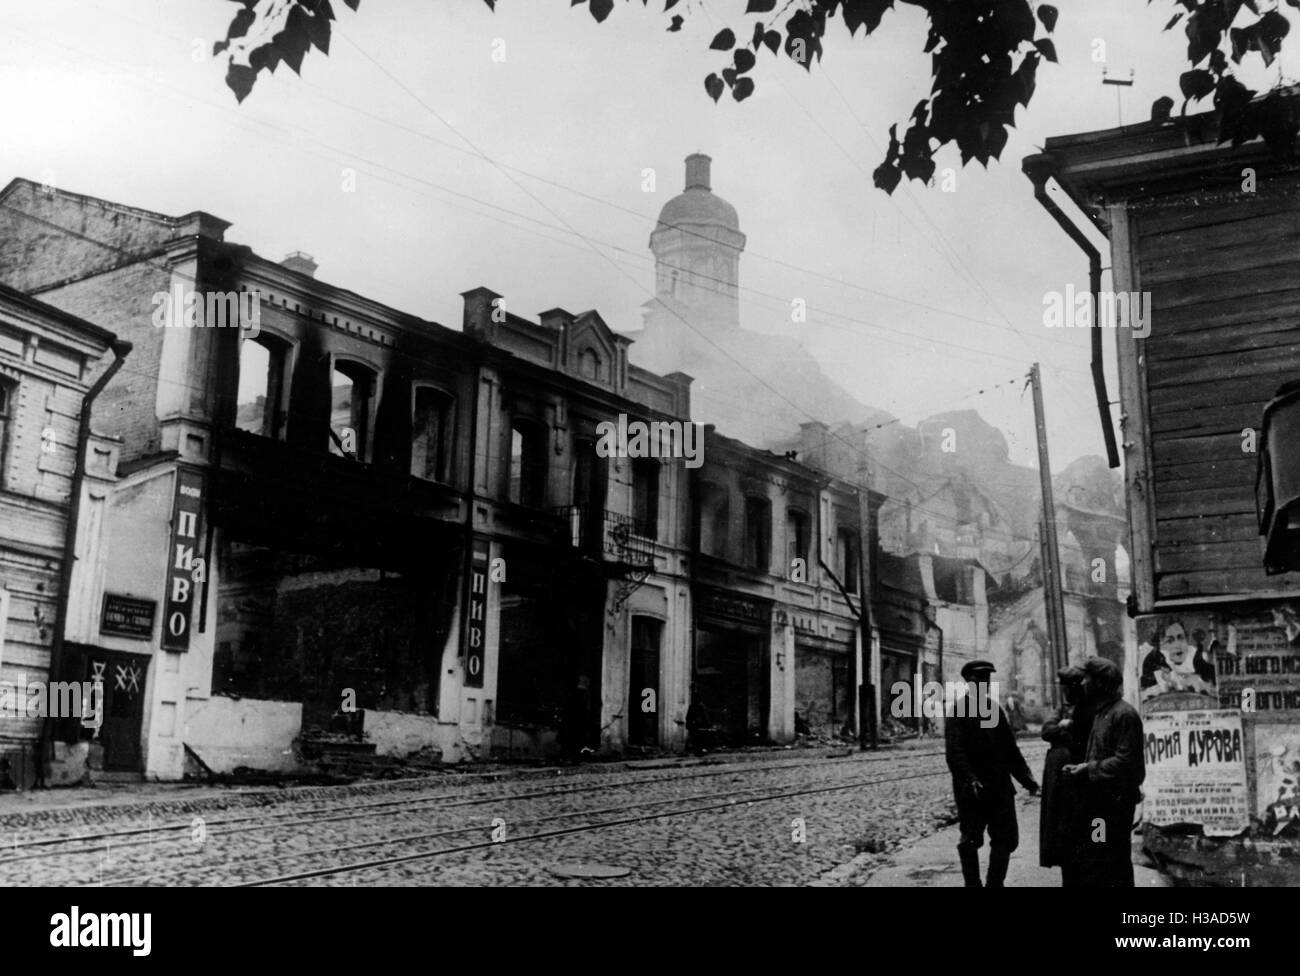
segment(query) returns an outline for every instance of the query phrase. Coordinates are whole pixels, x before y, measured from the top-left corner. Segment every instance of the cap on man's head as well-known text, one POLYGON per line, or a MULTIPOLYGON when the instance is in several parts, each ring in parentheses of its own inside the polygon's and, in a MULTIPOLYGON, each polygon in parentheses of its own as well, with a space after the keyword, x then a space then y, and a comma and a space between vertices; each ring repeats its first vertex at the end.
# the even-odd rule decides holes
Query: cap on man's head
POLYGON ((1089 677, 1104 691, 1109 692, 1118 690, 1123 685, 1123 674, 1118 665, 1107 659, 1096 656, 1089 656, 1082 665, 1083 672, 1089 677))
POLYGON ((985 660, 974 660, 965 664, 960 671, 960 676, 965 680, 980 680, 996 670, 992 662, 985 660))
POLYGON ((1084 678, 1085 672, 1079 668, 1074 666, 1068 666, 1057 671, 1058 680, 1062 683, 1078 683, 1084 678))

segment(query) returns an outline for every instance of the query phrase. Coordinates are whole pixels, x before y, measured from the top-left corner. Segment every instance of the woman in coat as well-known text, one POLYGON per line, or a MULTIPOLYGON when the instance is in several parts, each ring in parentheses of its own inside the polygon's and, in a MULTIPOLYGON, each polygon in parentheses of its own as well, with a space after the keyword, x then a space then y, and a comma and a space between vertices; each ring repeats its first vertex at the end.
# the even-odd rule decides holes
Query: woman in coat
POLYGON ((1085 704, 1082 685, 1083 671, 1073 666, 1058 671, 1063 703, 1056 716, 1044 724, 1041 735, 1050 745, 1045 761, 1042 779, 1042 803, 1040 815, 1040 864, 1045 867, 1061 866, 1063 888, 1081 884, 1080 854, 1088 840, 1087 824, 1079 785, 1061 772, 1064 766, 1084 761, 1091 724, 1090 708, 1085 704))

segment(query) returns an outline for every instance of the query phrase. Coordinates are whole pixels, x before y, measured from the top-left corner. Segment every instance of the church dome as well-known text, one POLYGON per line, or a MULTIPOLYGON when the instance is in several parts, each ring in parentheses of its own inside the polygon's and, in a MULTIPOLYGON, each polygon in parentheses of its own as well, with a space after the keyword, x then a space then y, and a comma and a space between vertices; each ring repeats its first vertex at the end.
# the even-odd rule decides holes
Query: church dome
POLYGON ((697 225, 717 226, 739 233, 739 223, 737 211, 732 205, 712 193, 710 185, 710 170, 711 158, 703 154, 693 154, 686 158, 686 184, 683 192, 666 203, 659 214, 657 230, 666 226, 697 225))

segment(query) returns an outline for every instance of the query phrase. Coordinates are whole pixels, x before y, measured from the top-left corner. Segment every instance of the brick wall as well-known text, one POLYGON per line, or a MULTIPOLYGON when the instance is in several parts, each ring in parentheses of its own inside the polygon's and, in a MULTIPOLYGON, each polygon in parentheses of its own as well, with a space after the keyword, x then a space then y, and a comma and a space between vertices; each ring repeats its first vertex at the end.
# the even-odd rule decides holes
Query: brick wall
POLYGON ((99 396, 94 406, 92 424, 96 432, 125 439, 121 457, 125 461, 157 453, 160 448, 156 405, 160 356, 167 330, 153 326, 153 295, 169 288, 170 275, 155 263, 138 263, 40 294, 41 300, 100 325, 134 345, 125 365, 99 396))
POLYGON ((0 280, 20 291, 28 291, 73 277, 113 268, 129 260, 129 256, 155 251, 176 231, 145 213, 87 198, 42 192, 37 184, 15 180, 0 199, 0 280))

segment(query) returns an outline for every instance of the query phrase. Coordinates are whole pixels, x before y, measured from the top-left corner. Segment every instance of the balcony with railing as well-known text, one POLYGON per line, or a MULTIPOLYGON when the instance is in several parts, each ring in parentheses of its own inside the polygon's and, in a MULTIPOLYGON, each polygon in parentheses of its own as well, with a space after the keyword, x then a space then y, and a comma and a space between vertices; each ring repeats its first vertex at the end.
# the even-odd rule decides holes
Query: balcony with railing
POLYGON ((652 528, 627 515, 580 505, 563 507, 556 512, 564 523, 566 540, 571 547, 590 557, 631 569, 641 568, 650 569, 654 566, 656 547, 652 528))

